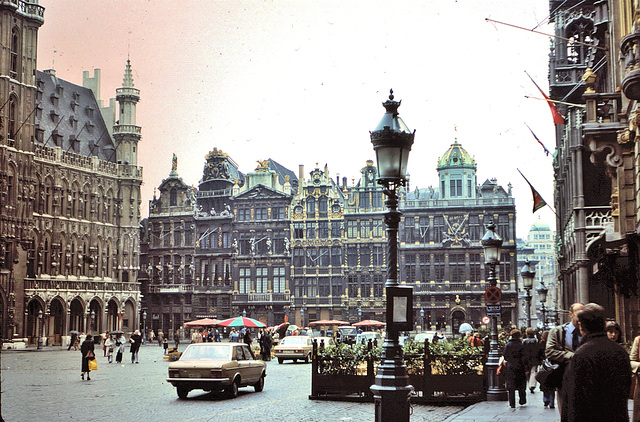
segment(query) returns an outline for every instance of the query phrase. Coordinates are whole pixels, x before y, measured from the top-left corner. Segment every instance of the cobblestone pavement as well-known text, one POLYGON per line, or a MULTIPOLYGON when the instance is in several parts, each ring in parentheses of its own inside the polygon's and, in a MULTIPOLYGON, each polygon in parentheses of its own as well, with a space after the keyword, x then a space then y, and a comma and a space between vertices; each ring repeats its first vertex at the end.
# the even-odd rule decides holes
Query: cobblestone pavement
MULTIPOLYGON (((356 403, 309 400, 311 372, 311 364, 287 363, 280 365, 275 361, 268 362, 267 375, 264 392, 257 393, 250 387, 242 388, 237 399, 230 399, 196 390, 189 393, 188 400, 178 400, 174 387, 166 382, 168 362, 163 361, 161 348, 149 345, 141 347, 139 364, 130 364, 130 352, 125 353, 123 364, 108 364, 101 349, 97 350, 99 370, 91 373, 92 381, 82 381, 80 377, 80 352, 61 349, 34 351, 3 351, 1 355, 2 385, 1 414, 5 421, 163 421, 302 421, 309 422, 374 420, 374 408, 372 403, 356 403)), ((461 406, 431 406, 413 405, 411 421, 442 421, 462 410, 461 406)))

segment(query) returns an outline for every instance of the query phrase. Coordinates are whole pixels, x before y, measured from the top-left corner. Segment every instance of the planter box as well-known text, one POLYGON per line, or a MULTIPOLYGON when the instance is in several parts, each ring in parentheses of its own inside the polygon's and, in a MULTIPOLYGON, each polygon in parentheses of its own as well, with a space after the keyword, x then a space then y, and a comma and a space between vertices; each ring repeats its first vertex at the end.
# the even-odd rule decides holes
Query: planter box
POLYGON ((316 399, 340 399, 358 401, 372 401, 373 397, 369 387, 374 383, 373 377, 365 375, 341 375, 313 374, 313 385, 311 398, 316 399))

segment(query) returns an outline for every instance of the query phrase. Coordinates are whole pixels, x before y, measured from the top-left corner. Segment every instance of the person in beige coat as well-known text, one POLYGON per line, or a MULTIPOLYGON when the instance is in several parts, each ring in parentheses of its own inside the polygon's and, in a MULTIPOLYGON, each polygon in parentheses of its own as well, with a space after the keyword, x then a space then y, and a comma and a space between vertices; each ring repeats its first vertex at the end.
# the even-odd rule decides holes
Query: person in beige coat
MULTIPOLYGON (((640 367, 640 336, 638 336, 634 339, 630 355, 632 373, 637 377, 638 375, 638 370, 640 367)), ((632 421, 636 422, 640 421, 640 387, 636 385, 633 397, 633 412, 632 421)))
MULTIPOLYGON (((584 306, 582 303, 575 303, 570 306, 569 311, 570 322, 566 324, 558 326, 552 329, 549 334, 545 349, 545 357, 554 363, 568 364, 573 356, 575 350, 579 344, 579 334, 577 314, 584 306)), ((562 385, 558 389, 557 400, 559 412, 562 412, 562 385)))

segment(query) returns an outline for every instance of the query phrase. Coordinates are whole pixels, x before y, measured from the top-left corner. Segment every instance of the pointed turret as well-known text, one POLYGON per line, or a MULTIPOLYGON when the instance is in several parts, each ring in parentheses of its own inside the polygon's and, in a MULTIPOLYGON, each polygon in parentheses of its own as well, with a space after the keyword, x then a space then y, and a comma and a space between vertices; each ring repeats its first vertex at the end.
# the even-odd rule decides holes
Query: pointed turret
POLYGON ((136 125, 136 105, 140 98, 140 93, 138 89, 134 88, 131 64, 129 58, 126 64, 122 87, 116 90, 116 99, 119 106, 119 110, 116 120, 116 124, 113 129, 113 135, 116 140, 118 153, 117 155, 119 163, 126 164, 137 165, 137 145, 141 137, 141 127, 136 125))

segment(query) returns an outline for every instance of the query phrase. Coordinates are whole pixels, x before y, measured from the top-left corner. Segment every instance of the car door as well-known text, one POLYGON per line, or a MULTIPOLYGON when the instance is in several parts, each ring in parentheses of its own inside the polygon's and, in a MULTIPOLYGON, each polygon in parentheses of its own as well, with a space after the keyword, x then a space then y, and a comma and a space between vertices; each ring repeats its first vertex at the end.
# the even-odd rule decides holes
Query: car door
POLYGON ((243 344, 242 348, 244 355, 244 359, 241 364, 242 377, 250 383, 254 383, 258 381, 261 374, 262 365, 260 361, 256 361, 250 351, 249 347, 243 344))

